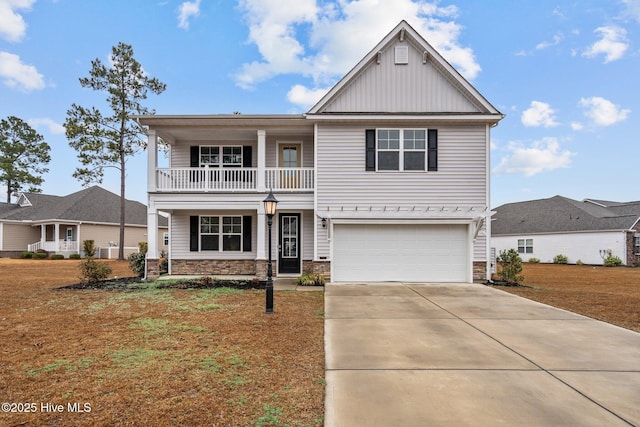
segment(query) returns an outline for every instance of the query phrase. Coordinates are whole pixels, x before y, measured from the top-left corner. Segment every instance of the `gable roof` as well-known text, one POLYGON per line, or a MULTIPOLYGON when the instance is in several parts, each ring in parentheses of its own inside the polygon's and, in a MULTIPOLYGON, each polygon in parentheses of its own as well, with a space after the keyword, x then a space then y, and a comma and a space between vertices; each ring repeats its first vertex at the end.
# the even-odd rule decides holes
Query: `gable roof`
MULTIPOLYGON (((98 186, 93 186, 65 196, 48 195, 37 193, 23 193, 19 198, 20 203, 12 204, 0 203, 0 220, 37 221, 63 220, 102 223, 120 224, 120 197, 117 195, 98 186)), ((127 225, 146 225, 147 219, 147 209, 145 205, 137 201, 125 200, 125 217, 127 225)), ((160 216, 160 224, 166 226, 166 218, 160 216)))
POLYGON ((462 113, 471 116, 482 116, 496 122, 505 117, 488 101, 418 33, 404 19, 323 97, 320 101, 309 110, 308 115, 325 114, 390 113, 396 114, 449 115, 462 113), (408 47, 408 57, 402 65, 395 65, 395 49, 391 48, 399 45, 408 47), (375 92, 371 88, 388 88, 389 96, 384 99, 375 99, 375 92), (392 65, 384 67, 380 63, 392 65), (407 104, 404 99, 411 99, 407 104))
POLYGON ((629 230, 634 226, 640 217, 640 201, 632 202, 609 202, 599 201, 594 204, 592 199, 587 199, 582 202, 560 196, 555 196, 551 198, 506 204, 494 209, 496 213, 493 217, 491 228, 491 235, 513 235, 568 232, 616 230, 629 230))

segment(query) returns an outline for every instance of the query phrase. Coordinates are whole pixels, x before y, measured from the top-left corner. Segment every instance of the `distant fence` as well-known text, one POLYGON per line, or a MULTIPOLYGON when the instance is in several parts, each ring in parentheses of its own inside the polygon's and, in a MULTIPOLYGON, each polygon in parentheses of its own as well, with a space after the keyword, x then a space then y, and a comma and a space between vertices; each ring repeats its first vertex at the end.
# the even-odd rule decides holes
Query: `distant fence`
MULTIPOLYGON (((115 246, 111 246, 109 247, 100 247, 96 252, 97 258, 108 259, 117 259, 118 257, 119 247, 115 246)), ((127 258, 130 254, 139 252, 139 247, 124 247, 124 257, 127 258)))

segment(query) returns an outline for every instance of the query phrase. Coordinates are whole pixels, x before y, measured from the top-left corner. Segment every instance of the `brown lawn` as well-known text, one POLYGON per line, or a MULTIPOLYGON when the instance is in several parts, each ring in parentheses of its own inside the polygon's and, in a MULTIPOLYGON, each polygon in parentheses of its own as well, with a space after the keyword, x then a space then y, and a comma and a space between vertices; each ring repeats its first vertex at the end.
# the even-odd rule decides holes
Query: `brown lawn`
POLYGON ((640 332, 640 268, 615 267, 544 264, 533 264, 523 263, 524 284, 531 287, 496 287, 503 290, 534 300, 581 314, 629 329, 640 332))
MULTIPOLYGON (((54 425, 58 426, 81 425, 158 425, 252 426, 257 425, 321 426, 323 422, 324 368, 323 333, 323 292, 275 292, 275 314, 264 315, 264 291, 176 290, 150 288, 135 291, 59 290, 54 288, 77 282, 77 260, 0 260, 0 402, 13 402, 16 413, 0 412, 0 425, 54 425)), ((127 262, 111 263, 116 276, 131 276, 127 262)))

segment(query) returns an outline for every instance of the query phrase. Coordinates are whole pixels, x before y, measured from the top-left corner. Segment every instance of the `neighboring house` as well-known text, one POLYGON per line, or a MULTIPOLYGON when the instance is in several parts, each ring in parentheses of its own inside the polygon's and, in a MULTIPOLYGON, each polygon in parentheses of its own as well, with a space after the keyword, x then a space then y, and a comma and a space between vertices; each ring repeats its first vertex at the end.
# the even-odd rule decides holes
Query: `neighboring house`
MULTIPOLYGON (((274 271, 278 277, 319 271, 337 281, 469 282, 488 279, 489 156, 490 130, 504 117, 407 23, 402 21, 305 115, 159 115, 138 117, 148 130, 149 235, 156 235, 158 213, 170 213, 170 274, 244 274, 265 277, 268 256, 267 223, 262 201, 271 188, 279 201, 273 227, 274 271), (159 169, 157 148, 160 139, 170 147, 170 167, 159 169)), ((157 274, 158 242, 150 241, 147 264, 149 277, 157 274)))
POLYGON ((559 196, 546 199, 506 204, 495 209, 496 213, 492 222, 492 245, 498 253, 502 250, 516 249, 525 261, 535 257, 542 262, 552 262, 555 256, 561 254, 567 256, 569 263, 601 264, 608 255, 618 256, 626 266, 640 266, 640 201, 622 203, 589 199, 578 201, 559 196))
MULTIPOLYGON (((0 253, 4 256, 15 256, 24 251, 35 251, 41 248, 49 252, 67 255, 82 252, 82 240, 95 240, 95 246, 101 248, 99 256, 105 258, 117 258, 118 252, 120 213, 120 197, 98 186, 94 186, 66 196, 57 196, 34 193, 22 193, 15 204, 0 203, 0 253)), ((138 202, 127 200, 125 204, 125 244, 126 254, 137 251, 139 241, 147 241, 147 213, 146 206, 138 202)), ((167 231, 167 219, 162 217, 157 229, 160 239, 159 250, 167 250, 162 244, 164 235, 167 231)))

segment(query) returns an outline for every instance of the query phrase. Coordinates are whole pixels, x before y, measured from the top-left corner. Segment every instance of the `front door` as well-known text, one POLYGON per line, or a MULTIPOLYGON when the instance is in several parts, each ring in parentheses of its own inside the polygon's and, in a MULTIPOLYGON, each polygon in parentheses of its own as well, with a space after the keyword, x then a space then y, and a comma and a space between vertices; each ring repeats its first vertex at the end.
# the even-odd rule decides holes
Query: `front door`
POLYGON ((300 213, 280 213, 278 253, 279 253, 278 264, 278 274, 300 274, 301 259, 300 230, 300 213))

